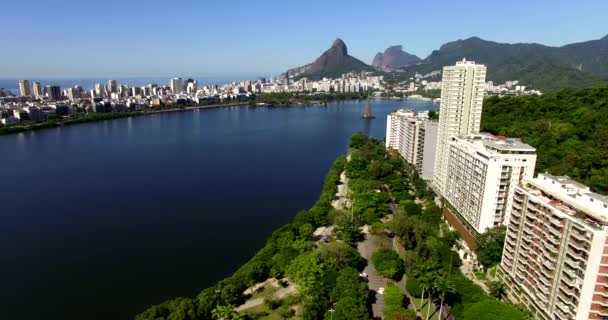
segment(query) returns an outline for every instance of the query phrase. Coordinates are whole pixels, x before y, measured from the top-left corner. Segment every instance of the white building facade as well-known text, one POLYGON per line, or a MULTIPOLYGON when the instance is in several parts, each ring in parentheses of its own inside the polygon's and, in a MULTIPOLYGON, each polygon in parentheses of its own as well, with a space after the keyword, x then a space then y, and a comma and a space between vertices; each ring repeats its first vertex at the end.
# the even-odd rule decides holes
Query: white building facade
POLYGON ((474 134, 479 132, 484 94, 486 70, 486 66, 470 61, 462 60, 454 66, 444 66, 442 81, 436 156, 435 158, 433 184, 443 196, 446 184, 448 164, 448 148, 451 137, 462 135, 474 134))
POLYGON ((387 117, 386 148, 397 151, 407 162, 414 166, 419 175, 423 179, 428 180, 432 179, 434 166, 438 126, 437 122, 429 121, 428 112, 417 112, 410 110, 401 109, 388 115, 387 117))
POLYGON ((480 134, 452 137, 448 145, 447 159, 446 182, 443 196, 452 207, 459 214, 458 218, 470 232, 483 233, 488 229, 504 223, 510 214, 513 190, 523 179, 533 178, 536 159, 536 149, 515 139, 507 139, 503 137, 496 137, 489 134, 480 134))
POLYGON ((515 188, 511 217, 507 226, 507 234, 498 276, 506 283, 510 300, 524 305, 534 313, 536 318, 544 320, 560 319, 591 320, 608 318, 608 197, 592 193, 589 188, 571 180, 567 177, 557 177, 546 174, 539 174, 537 178, 525 180, 521 185, 515 188))

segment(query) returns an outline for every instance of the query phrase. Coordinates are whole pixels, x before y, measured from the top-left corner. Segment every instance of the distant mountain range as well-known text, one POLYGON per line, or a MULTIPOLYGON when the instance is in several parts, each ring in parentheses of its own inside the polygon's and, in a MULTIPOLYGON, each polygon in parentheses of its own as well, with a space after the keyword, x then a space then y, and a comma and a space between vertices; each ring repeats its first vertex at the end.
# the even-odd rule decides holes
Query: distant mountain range
POLYGON ((389 72, 412 65, 419 63, 421 60, 418 56, 410 54, 404 51, 401 45, 391 46, 386 49, 384 53, 378 52, 374 58, 372 66, 380 70, 387 71, 389 72))
POLYGON ((518 43, 512 44, 489 41, 475 37, 446 43, 418 64, 404 68, 407 73, 417 72, 423 74, 436 70, 441 70, 443 66, 450 65, 463 58, 485 64, 488 68, 487 79, 497 82, 503 82, 507 80, 519 80, 525 85, 547 91, 568 87, 583 87, 603 83, 608 77, 608 35, 598 40, 594 40, 557 47, 553 47, 532 43, 518 43))
POLYGON ((362 71, 399 72, 405 79, 417 72, 423 74, 442 69, 445 65, 452 65, 463 58, 485 64, 488 68, 487 79, 499 83, 509 80, 518 80, 524 85, 545 91, 550 91, 568 87, 584 87, 608 83, 608 35, 600 39, 566 45, 559 47, 552 47, 534 43, 499 43, 485 40, 475 37, 446 43, 422 60, 404 51, 402 46, 392 46, 375 56, 372 67, 349 55, 343 40, 337 39, 330 48, 311 64, 289 70, 290 76, 300 78, 305 76, 314 80, 324 77, 337 77, 344 73, 352 71, 358 72, 362 71))

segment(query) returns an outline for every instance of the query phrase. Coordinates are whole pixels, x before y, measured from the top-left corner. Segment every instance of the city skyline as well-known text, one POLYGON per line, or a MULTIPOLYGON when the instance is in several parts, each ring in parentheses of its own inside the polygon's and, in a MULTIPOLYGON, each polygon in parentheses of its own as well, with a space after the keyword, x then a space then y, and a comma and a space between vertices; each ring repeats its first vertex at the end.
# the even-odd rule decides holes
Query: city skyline
POLYGON ((608 2, 594 1, 574 10, 568 1, 556 1, 550 6, 535 3, 505 4, 469 3, 465 6, 449 3, 433 6, 416 3, 408 4, 387 0, 370 14, 369 9, 346 2, 323 3, 314 1, 303 4, 268 1, 257 7, 243 1, 226 6, 222 3, 184 3, 177 6, 155 3, 134 1, 128 3, 104 2, 104 6, 115 6, 110 17, 104 17, 104 8, 92 3, 69 1, 60 5, 32 1, 27 3, 9 3, 5 5, 6 12, 12 12, 0 24, 3 30, 12 30, 3 37, 8 44, 1 55, 0 64, 3 78, 72 77, 137 77, 167 75, 193 76, 208 75, 276 74, 311 61, 337 37, 344 39, 351 54, 369 64, 374 55, 390 45, 403 44, 404 50, 424 58, 444 43, 474 36, 498 42, 533 42, 554 46, 600 38, 605 35, 601 12, 608 10, 608 2), (481 18, 461 21, 461 15, 471 11, 481 18), (458 22, 458 28, 448 27, 458 22))

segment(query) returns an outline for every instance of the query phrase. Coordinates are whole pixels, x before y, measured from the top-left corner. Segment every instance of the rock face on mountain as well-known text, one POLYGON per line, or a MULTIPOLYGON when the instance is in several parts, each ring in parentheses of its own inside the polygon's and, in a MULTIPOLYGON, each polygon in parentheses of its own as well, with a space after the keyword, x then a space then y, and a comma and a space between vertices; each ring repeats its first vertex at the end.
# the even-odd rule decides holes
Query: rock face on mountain
POLYGON ((372 67, 353 57, 348 54, 348 50, 346 44, 339 38, 333 42, 332 46, 313 62, 304 66, 292 69, 287 71, 288 74, 295 78, 299 78, 306 77, 312 80, 316 80, 324 77, 333 78, 339 77, 344 73, 366 71, 373 71, 372 67))
POLYGON ((552 90, 567 87, 582 87, 602 83, 602 79, 608 77, 608 36, 601 39, 566 45, 561 47, 552 47, 534 43, 499 43, 482 39, 475 37, 446 43, 432 53, 418 64, 405 68, 410 72, 417 72, 425 74, 435 70, 441 70, 443 66, 452 65, 463 58, 485 64, 488 68, 487 79, 497 82, 503 82, 507 80, 519 80, 525 85, 542 90, 552 90))
POLYGON ((383 53, 377 53, 372 63, 372 66, 378 69, 385 71, 391 71, 395 70, 415 64, 421 61, 421 59, 415 55, 410 54, 404 51, 401 45, 388 47, 383 53))

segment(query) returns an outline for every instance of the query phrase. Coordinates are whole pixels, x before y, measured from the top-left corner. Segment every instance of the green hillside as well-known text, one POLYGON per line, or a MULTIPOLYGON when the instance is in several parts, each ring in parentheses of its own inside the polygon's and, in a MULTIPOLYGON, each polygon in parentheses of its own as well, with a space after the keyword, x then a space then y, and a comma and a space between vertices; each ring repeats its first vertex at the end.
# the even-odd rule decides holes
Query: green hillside
POLYGON ((423 74, 436 70, 441 70, 444 66, 451 65, 463 58, 485 64, 488 68, 487 79, 499 84, 509 80, 519 80, 521 84, 545 92, 554 92, 561 89, 570 88, 582 88, 608 84, 608 36, 601 39, 584 42, 558 47, 553 47, 532 43, 517 43, 513 44, 488 41, 475 37, 446 43, 432 53, 419 64, 406 69, 406 76, 410 76, 416 72, 423 74))
POLYGON ((520 138, 525 142, 537 148, 538 157, 537 164, 537 172, 547 171, 553 174, 566 175, 589 186, 597 192, 604 194, 608 193, 608 86, 576 90, 565 90, 537 97, 489 97, 484 103, 481 127, 483 131, 506 136, 520 138))

